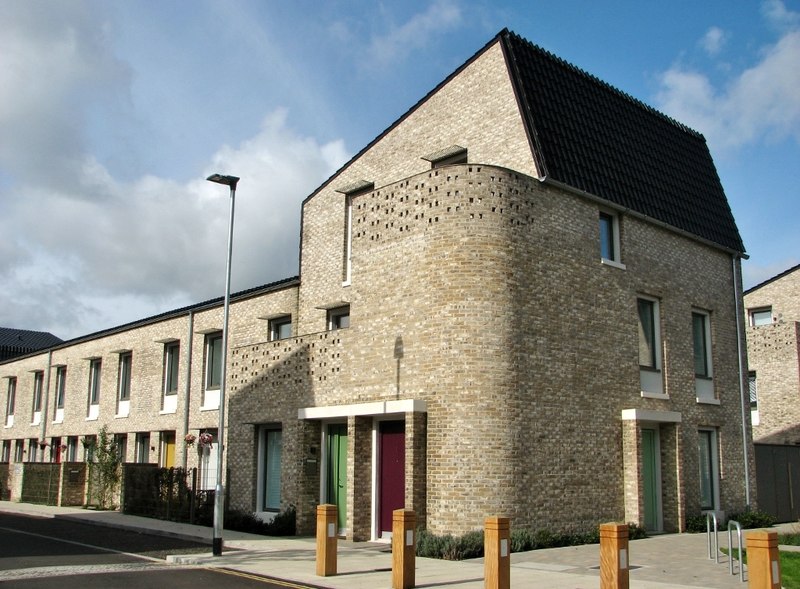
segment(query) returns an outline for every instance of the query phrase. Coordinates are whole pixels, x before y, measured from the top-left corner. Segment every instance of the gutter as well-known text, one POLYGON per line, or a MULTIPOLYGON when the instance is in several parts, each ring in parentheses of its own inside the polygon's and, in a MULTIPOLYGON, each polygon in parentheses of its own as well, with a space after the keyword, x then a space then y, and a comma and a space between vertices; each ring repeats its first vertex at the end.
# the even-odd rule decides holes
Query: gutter
POLYGON ((746 506, 749 511, 751 504, 751 496, 748 453, 748 445, 746 411, 747 411, 744 387, 744 374, 742 337, 741 325, 742 313, 740 307, 741 294, 739 286, 740 281, 737 271, 738 263, 738 259, 736 255, 732 255, 732 264, 734 287, 737 339, 737 345, 741 414, 742 434, 745 486, 745 492, 746 506))

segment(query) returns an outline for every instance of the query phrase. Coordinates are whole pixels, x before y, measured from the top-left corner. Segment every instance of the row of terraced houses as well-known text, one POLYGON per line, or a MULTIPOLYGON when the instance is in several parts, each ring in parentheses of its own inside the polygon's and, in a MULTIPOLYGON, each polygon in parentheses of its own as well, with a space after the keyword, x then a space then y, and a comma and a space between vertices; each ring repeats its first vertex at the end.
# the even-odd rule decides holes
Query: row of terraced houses
MULTIPOLYGON (((735 512, 755 504, 754 461, 749 412, 740 269, 745 250, 703 136, 504 29, 303 201, 299 275, 232 295, 224 462, 230 506, 266 516, 294 505, 300 534, 312 531, 315 505, 324 502, 338 505, 340 533, 353 540, 379 539, 391 530, 391 511, 399 507, 413 508, 421 525, 436 533, 460 533, 480 527, 486 515, 508 515, 516 528, 579 529, 610 520, 635 522, 651 530, 682 531, 688 518, 706 511, 735 512)), ((65 342, 0 364, 6 406, 0 436, 13 499, 15 475, 29 461, 83 460, 83 443, 105 425, 116 438, 127 461, 203 467, 209 482, 219 465, 185 441, 187 434, 216 433, 220 398, 222 299, 215 299, 65 342)))

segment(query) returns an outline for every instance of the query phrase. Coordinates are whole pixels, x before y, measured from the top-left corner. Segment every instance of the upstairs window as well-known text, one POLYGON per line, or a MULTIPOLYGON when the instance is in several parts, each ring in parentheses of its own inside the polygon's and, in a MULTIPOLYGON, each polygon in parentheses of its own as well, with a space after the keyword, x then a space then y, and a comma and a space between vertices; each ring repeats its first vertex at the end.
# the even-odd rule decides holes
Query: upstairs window
POLYGON ((34 374, 33 401, 33 413, 40 413, 42 408, 42 399, 44 375, 43 371, 35 371, 34 374))
POLYGON ((6 403, 6 426, 11 427, 13 423, 15 408, 16 387, 17 381, 16 377, 10 377, 8 380, 7 396, 6 403))
POLYGON ((290 315, 276 318, 269 320, 269 337, 270 341, 275 341, 290 338, 292 335, 292 320, 290 315))
POLYGON ((430 162, 432 170, 433 169, 449 165, 464 164, 468 162, 468 152, 467 148, 457 145, 453 145, 420 158, 426 161, 430 162))
POLYGON ((758 411, 758 398, 757 379, 757 375, 756 371, 750 371, 748 374, 749 396, 750 404, 751 411, 758 411))
POLYGON ((599 245, 601 261, 622 267, 620 251, 620 245, 619 216, 612 212, 601 210, 599 213, 599 237, 600 241, 599 245))
POLYGON ((327 316, 328 330, 331 331, 342 329, 349 328, 350 324, 350 307, 347 305, 328 310, 328 318, 327 316))
POLYGON ((56 369, 56 376, 55 393, 56 397, 55 401, 56 409, 63 409, 65 404, 66 381, 67 371, 66 366, 58 366, 56 369))
POLYGON ((709 313, 695 310, 692 314, 692 324, 694 359, 694 369, 696 377, 705 378, 712 378, 711 345, 709 313))
POLYGON ((164 350, 163 383, 164 385, 163 391, 165 396, 176 395, 178 390, 179 362, 180 345, 178 341, 165 343, 164 350))
POLYGON ((205 386, 206 390, 220 389, 221 383, 222 361, 222 335, 219 331, 218 333, 206 335, 206 369, 205 386))
POLYGON ((131 386, 132 356, 132 352, 120 353, 119 359, 118 380, 118 401, 126 401, 130 400, 131 386))
POLYGON ((664 397, 664 385, 662 373, 661 339, 660 324, 660 305, 658 300, 644 297, 637 298, 640 383, 642 396, 649 396, 664 397))
POLYGON ((773 321, 772 306, 768 307, 764 307, 750 310, 749 313, 750 325, 754 327, 768 325, 772 325, 773 321))
POLYGON ((101 374, 102 360, 98 358, 90 360, 88 395, 90 406, 99 404, 100 394, 101 374))

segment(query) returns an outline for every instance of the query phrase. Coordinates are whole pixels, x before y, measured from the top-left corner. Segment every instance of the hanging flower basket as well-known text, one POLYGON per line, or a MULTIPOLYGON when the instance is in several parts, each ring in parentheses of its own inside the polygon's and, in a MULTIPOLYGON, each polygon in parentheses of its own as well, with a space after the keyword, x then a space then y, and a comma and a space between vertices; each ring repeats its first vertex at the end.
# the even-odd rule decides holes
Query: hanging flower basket
POLYGON ((199 435, 199 445, 202 449, 202 447, 211 446, 213 441, 213 435, 207 432, 205 432, 199 435))
POLYGON ((184 440, 188 447, 189 446, 193 446, 197 438, 194 434, 189 433, 185 436, 184 440))
POLYGON ((43 449, 44 449, 49 445, 47 441, 43 440, 40 440, 38 443, 40 448, 43 449))

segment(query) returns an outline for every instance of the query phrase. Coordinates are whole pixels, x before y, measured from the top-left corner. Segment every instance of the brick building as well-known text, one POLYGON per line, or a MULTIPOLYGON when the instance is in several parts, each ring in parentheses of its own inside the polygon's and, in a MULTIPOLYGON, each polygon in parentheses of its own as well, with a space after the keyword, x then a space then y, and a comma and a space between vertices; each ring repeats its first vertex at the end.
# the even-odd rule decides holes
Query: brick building
POLYGON ((793 499, 796 489, 800 488, 800 410, 797 403, 800 398, 800 266, 795 266, 746 291, 744 295, 746 331, 748 354, 750 400, 757 471, 757 489, 759 500, 759 508, 773 515, 780 521, 796 521, 800 515, 800 507, 793 499))
MULTIPOLYGON (((419 522, 436 533, 459 533, 480 527, 485 515, 507 514, 516 528, 582 529, 607 520, 635 521, 653 530, 683 530, 687 517, 705 510, 736 511, 753 502, 749 412, 744 411, 743 347, 736 319, 741 310, 740 263, 744 248, 703 137, 505 29, 353 158, 302 203, 300 277, 236 295, 231 314, 226 456, 231 506, 264 514, 294 505, 301 533, 313 530, 314 507, 322 501, 338 505, 340 532, 356 541, 381 537, 389 530, 393 508, 415 508, 419 522)), ((151 453, 182 455, 184 434, 212 428, 217 415, 208 367, 221 321, 221 301, 214 301, 68 343, 47 353, 0 365, 0 376, 17 387, 17 407, 30 408, 37 370, 57 381, 59 367, 66 366, 77 407, 72 423, 42 418, 38 430, 26 417, 2 429, 5 447, 30 440, 81 435, 92 415, 93 361, 103 362, 103 390, 117 391, 126 355, 133 357, 128 415, 117 419, 118 399, 101 394, 94 424, 109 422, 120 434, 149 436, 151 453), (174 342, 178 369, 174 401, 166 393, 174 342)))

